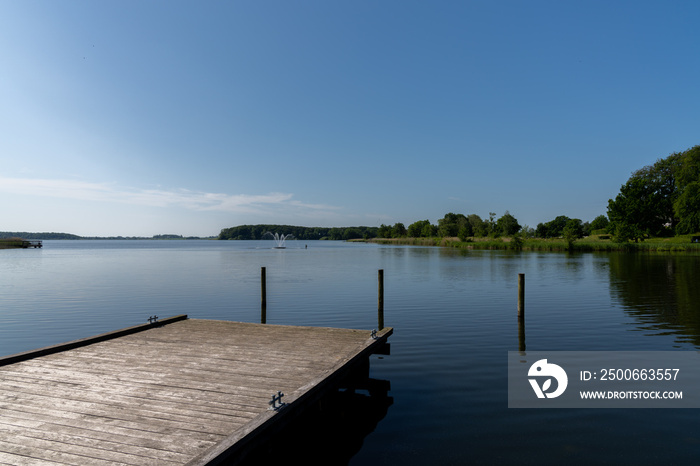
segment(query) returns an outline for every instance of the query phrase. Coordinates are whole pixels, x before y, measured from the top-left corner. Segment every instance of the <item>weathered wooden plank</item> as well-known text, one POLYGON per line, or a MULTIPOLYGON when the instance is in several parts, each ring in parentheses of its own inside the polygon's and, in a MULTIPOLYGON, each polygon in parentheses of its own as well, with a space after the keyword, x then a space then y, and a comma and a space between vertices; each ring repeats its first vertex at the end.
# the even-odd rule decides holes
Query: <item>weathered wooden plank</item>
POLYGON ((340 346, 348 346, 345 342, 317 341, 315 345, 308 344, 302 347, 307 352, 302 356, 299 345, 284 350, 277 348, 277 342, 274 348, 266 349, 260 348, 259 344, 245 346, 241 345, 233 346, 227 352, 217 351, 213 347, 209 351, 193 348, 189 351, 175 349, 171 351, 165 359, 157 359, 162 357, 165 344, 151 345, 124 344, 122 348, 108 348, 97 345, 93 348, 85 348, 75 352, 74 357, 98 361, 116 361, 131 365, 135 363, 143 364, 142 359, 149 360, 164 366, 199 365, 215 366, 227 362, 259 362, 272 365, 284 361, 291 360, 299 364, 312 366, 316 363, 332 359, 333 355, 327 352, 329 347, 340 346), (314 349, 323 350, 315 353, 308 351, 314 349))
MULTIPOLYGON (((77 466, 129 466, 125 463, 104 459, 94 458, 87 456, 42 448, 47 445, 38 446, 29 441, 29 444, 23 445, 0 440, 0 451, 4 453, 35 459, 39 461, 52 461, 56 463, 77 466)), ((26 464, 33 464, 31 461, 26 464)))
MULTIPOLYGON (((173 466, 181 464, 182 458, 178 461, 171 461, 160 458, 154 458, 150 456, 136 455, 125 452, 126 446, 121 449, 109 448, 107 441, 96 445, 91 442, 86 442, 77 437, 57 435, 48 431, 41 435, 26 435, 22 432, 18 431, 11 432, 0 429, 0 443, 9 444, 57 453, 72 455, 79 457, 77 464, 102 464, 107 461, 136 466, 154 465, 173 466)), ((52 457, 47 455, 44 459, 52 457)))
MULTIPOLYGON (((124 396, 117 390, 111 392, 107 398, 104 393, 95 393, 87 390, 77 391, 69 391, 61 390, 58 394, 46 390, 46 381, 40 380, 30 384, 25 381, 8 380, 6 376, 4 380, 0 380, 0 394, 9 392, 14 393, 21 392, 25 394, 43 396, 49 399, 59 398, 74 401, 79 401, 95 403, 102 403, 109 406, 121 409, 141 409, 154 412, 180 414, 195 418, 214 419, 224 421, 233 420, 237 418, 248 419, 258 413, 252 410, 248 411, 248 415, 242 415, 242 407, 229 407, 225 409, 216 407, 209 407, 205 409, 196 409, 199 405, 195 403, 187 403, 181 400, 175 401, 166 401, 124 396)), ((255 404, 259 405, 262 398, 258 396, 255 404)), ((255 398, 249 397, 248 403, 255 398)))
MULTIPOLYGON (((210 407, 225 409, 231 402, 233 396, 243 399, 248 398, 262 399, 266 397, 252 391, 250 387, 240 387, 240 390, 233 394, 202 390, 181 388, 176 390, 155 386, 138 386, 127 383, 106 383, 97 377, 89 386, 84 383, 78 385, 83 388, 90 387, 107 397, 113 394, 118 393, 135 398, 148 400, 150 399, 168 401, 176 403, 195 403, 203 409, 210 407)), ((42 381, 46 383, 53 384, 59 389, 63 379, 56 375, 45 375, 41 378, 33 374, 19 373, 11 373, 12 376, 38 383, 42 381)), ((8 376, 7 372, 3 372, 3 377, 8 376)))
POLYGON ((180 426, 175 423, 163 423, 164 425, 158 425, 152 422, 146 423, 138 421, 122 420, 105 417, 93 416, 56 409, 44 409, 40 407, 21 405, 17 403, 0 402, 0 409, 4 414, 29 419, 42 419, 48 422, 58 425, 66 424, 85 428, 91 430, 107 432, 117 431, 134 436, 173 435, 177 433, 197 441, 210 442, 216 442, 222 435, 203 430, 197 430, 188 425, 180 426))
POLYGON ((37 458, 33 458, 26 456, 19 455, 0 452, 0 465, 15 466, 56 466, 62 464, 54 461, 41 460, 37 458))
POLYGON ((53 367, 49 362, 41 362, 34 366, 24 367, 24 373, 33 374, 37 377, 45 377, 52 373, 54 377, 64 378, 80 382, 83 386, 88 387, 93 383, 98 382, 131 384, 135 389, 142 387, 148 387, 152 389, 177 391, 182 390, 190 390, 202 392, 212 392, 227 395, 234 395, 247 387, 272 393, 278 389, 281 382, 285 386, 296 386, 306 380, 300 371, 290 372, 287 377, 280 378, 270 377, 265 374, 258 375, 240 374, 228 383, 207 382, 196 379, 192 380, 169 378, 163 375, 156 377, 150 377, 150 373, 136 373, 129 375, 122 373, 115 377, 108 374, 102 374, 97 370, 76 370, 65 367, 53 367))
POLYGON ((107 432, 105 429, 93 430, 89 424, 67 420, 59 422, 48 416, 39 415, 29 419, 14 416, 13 413, 3 413, 2 419, 3 423, 23 428, 27 431, 46 432, 58 432, 103 441, 111 441, 126 445, 132 445, 149 449, 156 451, 160 454, 176 454, 187 455, 192 451, 203 450, 212 446, 216 443, 211 440, 206 441, 194 439, 190 436, 182 436, 176 443, 172 443, 171 438, 160 436, 144 436, 141 431, 112 427, 107 432))
POLYGON ((160 461, 167 463, 180 464, 188 459, 187 455, 180 453, 139 445, 135 442, 133 437, 126 439, 119 436, 106 436, 99 438, 77 434, 73 431, 62 429, 60 431, 41 429, 39 423, 35 423, 30 430, 25 420, 20 426, 0 420, 0 437, 9 435, 18 438, 25 436, 63 443, 102 449, 160 461))
POLYGON ((101 422, 119 423, 136 423, 143 429, 152 426, 156 429, 170 427, 199 432, 206 432, 216 435, 225 435, 233 423, 245 423, 245 419, 229 417, 223 421, 212 416, 207 419, 203 418, 196 418, 180 413, 165 413, 142 408, 138 409, 131 407, 120 408, 106 403, 78 400, 73 400, 55 396, 51 397, 24 393, 19 393, 12 395, 0 394, 0 406, 5 406, 9 403, 21 404, 23 410, 38 409, 45 413, 61 413, 95 419, 101 422))

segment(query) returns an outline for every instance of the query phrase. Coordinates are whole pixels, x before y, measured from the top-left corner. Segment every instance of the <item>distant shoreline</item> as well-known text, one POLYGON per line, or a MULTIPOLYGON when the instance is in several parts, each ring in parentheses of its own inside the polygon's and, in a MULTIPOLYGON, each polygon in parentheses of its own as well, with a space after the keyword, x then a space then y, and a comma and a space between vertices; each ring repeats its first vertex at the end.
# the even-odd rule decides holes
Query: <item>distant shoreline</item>
POLYGON ((23 240, 22 238, 11 237, 13 238, 6 238, 0 239, 0 249, 13 249, 22 248, 23 240))
POLYGON ((216 236, 204 237, 196 237, 194 236, 186 237, 179 235, 163 234, 165 235, 155 235, 151 237, 140 237, 135 236, 131 237, 118 236, 100 237, 86 237, 67 233, 47 232, 0 232, 0 241, 5 240, 19 239, 30 240, 213 240, 218 238, 216 236))

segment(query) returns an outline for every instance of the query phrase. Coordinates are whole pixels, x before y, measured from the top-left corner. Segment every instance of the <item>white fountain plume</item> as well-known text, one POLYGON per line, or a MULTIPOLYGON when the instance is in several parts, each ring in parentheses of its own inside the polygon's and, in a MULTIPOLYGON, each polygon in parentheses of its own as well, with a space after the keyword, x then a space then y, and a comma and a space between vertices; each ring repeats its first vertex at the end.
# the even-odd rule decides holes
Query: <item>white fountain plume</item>
POLYGON ((274 240, 276 245, 274 248, 277 249, 286 249, 285 242, 288 239, 292 240, 296 238, 291 234, 286 235, 277 233, 273 233, 268 231, 263 235, 262 239, 270 239, 274 240))

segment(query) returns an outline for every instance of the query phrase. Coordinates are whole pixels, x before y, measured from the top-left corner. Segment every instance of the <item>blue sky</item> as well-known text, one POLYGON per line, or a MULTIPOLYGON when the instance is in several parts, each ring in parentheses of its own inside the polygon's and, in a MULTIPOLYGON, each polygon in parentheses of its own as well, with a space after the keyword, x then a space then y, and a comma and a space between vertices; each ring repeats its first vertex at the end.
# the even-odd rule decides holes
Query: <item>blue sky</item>
POLYGON ((601 214, 632 171, 700 143, 700 2, 686 1, 203 1, 0 1, 0 231, 59 231, 88 236, 215 235, 223 228, 242 224, 269 223, 320 226, 380 225, 429 219, 433 224, 447 212, 501 216, 507 210, 529 227, 562 215, 589 221, 601 214))

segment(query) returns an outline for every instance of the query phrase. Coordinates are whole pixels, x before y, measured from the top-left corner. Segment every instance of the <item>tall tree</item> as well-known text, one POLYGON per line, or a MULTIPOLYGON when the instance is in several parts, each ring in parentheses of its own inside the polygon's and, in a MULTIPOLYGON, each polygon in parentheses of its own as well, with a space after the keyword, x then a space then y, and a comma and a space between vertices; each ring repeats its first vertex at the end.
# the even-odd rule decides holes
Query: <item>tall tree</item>
POLYGON ((382 238, 391 238, 392 236, 392 230, 390 226, 389 225, 381 224, 379 228, 377 233, 377 237, 382 238))
POLYGON ((429 220, 423 220, 415 222, 408 227, 407 232, 408 236, 410 237, 433 236, 432 231, 432 227, 429 220))
POLYGON ((407 230, 403 223, 397 222, 392 228, 391 233, 392 237, 396 238, 403 237, 407 236, 407 230))
POLYGON ((504 215, 497 220, 496 225, 496 232, 501 235, 510 236, 515 234, 522 228, 518 223, 516 218, 509 213, 507 210, 504 215))
POLYGON ((677 225, 676 230, 677 234, 687 234, 700 232, 700 182, 696 181, 685 186, 683 191, 674 204, 674 211, 680 220, 677 225))
POLYGON ((452 237, 459 236, 462 229, 469 223, 467 217, 462 214, 448 213, 443 218, 438 220, 438 235, 444 237, 452 237))
POLYGON ((489 212, 489 218, 486 224, 488 235, 497 235, 496 226, 496 213, 494 212, 489 212))
POLYGON ((566 224, 562 230, 562 235, 567 243, 567 248, 569 251, 573 250, 573 245, 575 241, 583 236, 583 226, 581 220, 577 219, 570 219, 566 224))
POLYGON ((472 235, 478 237, 482 237, 488 235, 488 229, 486 223, 482 220, 480 216, 475 214, 470 214, 467 218, 472 230, 472 235))
POLYGON ((673 209, 679 194, 677 176, 681 169, 683 153, 673 153, 666 158, 657 160, 654 164, 635 171, 625 185, 621 186, 620 192, 614 200, 610 199, 608 203, 608 217, 610 221, 608 228, 619 240, 625 240, 632 239, 636 241, 647 236, 658 236, 671 231, 679 221, 673 209))
POLYGON ((700 232, 700 146, 696 146, 680 154, 680 166, 678 170, 676 179, 678 190, 678 195, 674 202, 673 207, 674 213, 678 220, 675 231, 679 234, 686 234, 700 232))
POLYGON ((421 236, 424 237, 432 237, 437 235, 437 226, 433 225, 426 221, 421 231, 421 236))
POLYGON ((553 238, 562 236, 563 230, 566 225, 571 219, 567 216, 561 215, 550 221, 545 223, 538 223, 536 233, 538 237, 543 238, 553 238))
POLYGON ((648 184, 640 178, 633 178, 620 188, 620 192, 615 199, 608 202, 608 216, 610 220, 608 228, 618 241, 624 241, 632 240, 637 241, 647 236, 661 231, 663 224, 658 212, 658 199, 648 184))
POLYGON ((593 231, 603 229, 607 227, 609 222, 607 217, 604 215, 598 215, 590 224, 590 229, 593 231))

